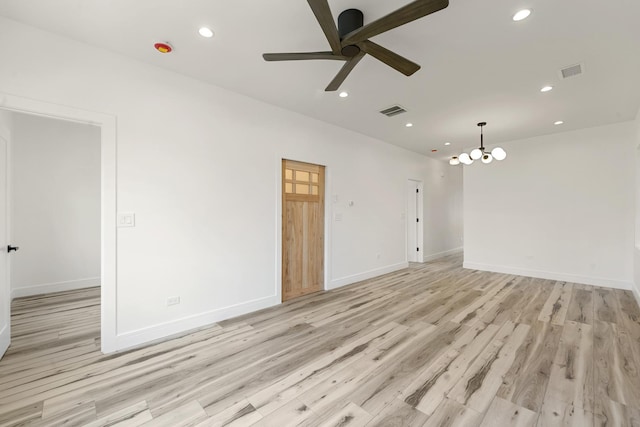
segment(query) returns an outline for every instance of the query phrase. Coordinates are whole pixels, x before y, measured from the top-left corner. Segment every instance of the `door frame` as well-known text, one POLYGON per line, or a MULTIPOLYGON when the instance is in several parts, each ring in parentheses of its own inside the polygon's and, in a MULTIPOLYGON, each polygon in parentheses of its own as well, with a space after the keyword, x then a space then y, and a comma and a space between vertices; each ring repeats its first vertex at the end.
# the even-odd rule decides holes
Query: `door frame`
POLYGON ((106 353, 118 351, 117 342, 117 230, 116 226, 117 206, 116 188, 117 170, 117 145, 116 116, 103 113, 94 112, 22 97, 6 94, 0 92, 0 108, 9 111, 98 126, 101 130, 101 352, 106 353))
POLYGON ((423 181, 409 178, 406 184, 415 183, 418 190, 418 194, 416 204, 416 218, 418 218, 417 225, 417 247, 421 249, 417 255, 418 261, 410 261, 410 257, 408 245, 410 226, 409 228, 410 221, 414 220, 409 209, 409 197, 416 193, 409 194, 408 184, 406 188, 407 199, 406 203, 407 209, 407 213, 406 218, 407 218, 405 235, 406 239, 405 243, 405 247, 407 251, 406 258, 407 262, 424 262, 424 188, 423 181))
MULTIPOLYGON (((5 139, 6 144, 5 149, 5 160, 6 164, 5 179, 5 224, 0 224, 0 227, 5 227, 5 234, 7 245, 11 242, 9 233, 10 229, 9 225, 10 221, 10 209, 9 200, 11 199, 10 192, 11 185, 10 181, 11 173, 11 166, 10 162, 11 154, 11 130, 5 127, 0 124, 0 138, 5 139)), ((6 305, 5 306, 8 323, 0 331, 0 360, 4 355, 11 343, 11 317, 10 313, 11 305, 10 274, 10 257, 8 251, 6 255, 5 285, 8 287, 7 291, 7 300, 0 300, 0 304, 6 305)))
POLYGON ((282 218, 283 196, 282 183, 283 175, 283 160, 288 160, 319 165, 324 166, 325 170, 324 214, 324 249, 323 254, 324 258, 323 291, 329 290, 328 285, 330 281, 329 273, 331 269, 330 247, 331 243, 330 222, 328 196, 331 187, 330 168, 328 164, 317 159, 310 159, 304 156, 279 154, 275 160, 275 168, 276 208, 275 240, 276 244, 275 259, 275 279, 274 281, 275 295, 280 304, 283 304, 282 295, 282 261, 283 257, 282 234, 282 218))

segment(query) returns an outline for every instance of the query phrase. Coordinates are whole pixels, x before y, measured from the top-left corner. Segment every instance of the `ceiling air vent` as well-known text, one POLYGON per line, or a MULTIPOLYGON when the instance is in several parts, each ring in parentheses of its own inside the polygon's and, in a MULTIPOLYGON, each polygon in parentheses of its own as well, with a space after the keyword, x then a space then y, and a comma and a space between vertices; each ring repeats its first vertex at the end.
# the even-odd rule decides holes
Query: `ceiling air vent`
POLYGON ((380 112, 388 117, 392 117, 407 112, 404 108, 398 105, 394 105, 394 106, 381 110, 380 112))
POLYGON ((583 68, 582 64, 577 64, 561 69, 560 72, 562 78, 565 79, 579 75, 583 73, 583 68))

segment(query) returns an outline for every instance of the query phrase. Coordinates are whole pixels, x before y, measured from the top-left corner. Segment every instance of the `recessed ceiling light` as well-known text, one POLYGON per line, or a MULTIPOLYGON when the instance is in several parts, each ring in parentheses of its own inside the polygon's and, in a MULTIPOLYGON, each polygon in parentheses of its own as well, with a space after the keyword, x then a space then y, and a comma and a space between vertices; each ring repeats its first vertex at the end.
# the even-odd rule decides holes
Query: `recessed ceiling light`
POLYGON ((544 92, 548 92, 552 90, 554 88, 551 86, 545 86, 539 91, 544 92))
POLYGON ((513 21, 521 21, 525 19, 530 16, 531 12, 532 11, 528 9, 524 9, 519 11, 512 17, 513 21))
POLYGON ((198 32, 199 32, 200 35, 204 37, 209 38, 213 37, 214 34, 212 30, 206 27, 201 27, 198 32))
POLYGON ((452 144, 449 142, 445 142, 444 146, 445 144, 445 146, 449 146, 452 144))
POLYGON ((562 121, 557 121, 553 123, 555 124, 553 125, 561 125, 565 123, 562 121))
POLYGON ((406 123, 405 127, 406 126, 407 127, 411 127, 414 125, 411 123, 406 123))
POLYGON ((348 97, 350 95, 346 92, 341 92, 339 95, 339 97, 344 98, 348 97))

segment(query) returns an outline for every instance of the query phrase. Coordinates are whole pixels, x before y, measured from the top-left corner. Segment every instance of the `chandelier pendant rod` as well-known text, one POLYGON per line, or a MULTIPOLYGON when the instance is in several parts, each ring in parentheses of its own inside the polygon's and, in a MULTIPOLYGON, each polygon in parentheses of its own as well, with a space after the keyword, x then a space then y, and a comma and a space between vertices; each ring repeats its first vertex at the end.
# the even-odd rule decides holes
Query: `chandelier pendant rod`
POLYGON ((485 150, 483 142, 483 128, 486 124, 486 122, 481 122, 477 124, 481 129, 481 143, 480 150, 484 153, 485 150))

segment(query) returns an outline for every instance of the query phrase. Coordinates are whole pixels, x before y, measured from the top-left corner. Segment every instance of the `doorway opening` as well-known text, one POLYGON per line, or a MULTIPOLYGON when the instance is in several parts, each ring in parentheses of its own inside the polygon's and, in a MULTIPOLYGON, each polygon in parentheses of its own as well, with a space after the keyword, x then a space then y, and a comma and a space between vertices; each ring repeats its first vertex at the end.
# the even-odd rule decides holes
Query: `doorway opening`
MULTIPOLYGON (((45 132, 40 146, 19 146, 27 151, 20 154, 25 162, 14 164, 15 153, 10 152, 20 142, 13 139, 22 132, 9 132, 8 155, 0 158, 5 175, 17 182, 6 182, 4 188, 15 191, 14 196, 7 192, 0 200, 0 211, 10 214, 0 217, 0 259, 0 296, 5 309, 0 310, 0 342, 10 344, 11 332, 11 298, 66 290, 64 298, 90 286, 97 302, 90 305, 94 315, 94 323, 86 327, 98 332, 100 349, 105 353, 117 351, 116 299, 116 119, 112 116, 0 93, 0 118, 10 115, 18 118, 16 123, 10 121, 11 128, 18 122, 23 130, 36 131, 40 126, 32 127, 37 119, 59 128, 59 132, 45 132), (90 133, 94 138, 92 147, 84 146, 85 154, 70 154, 68 145, 63 148, 53 142, 60 137, 67 143, 74 138, 64 138, 61 128, 73 128, 90 133), (57 267, 74 258, 85 262, 85 266, 75 263, 75 278, 57 281, 60 271, 54 271, 49 280, 42 280, 40 274, 48 269, 50 273, 57 268, 36 268, 34 262, 53 265, 52 261, 58 261, 57 267), (34 228, 49 226, 48 236, 39 229, 39 233, 33 233, 29 225, 43 208, 35 206, 38 202, 46 202, 54 208, 34 228), (15 176, 25 165, 33 167, 34 163, 39 167, 19 177, 15 176), (35 194, 24 193, 24 188, 38 188, 40 192, 35 194), (34 251, 33 239, 48 238, 38 244, 38 250, 34 251), (9 253, 8 246, 18 246, 21 250, 9 253), (81 157, 85 160, 82 164, 74 164, 72 160, 81 157), (9 260, 15 254, 21 254, 21 261, 9 260), (28 158, 30 155, 43 154, 48 151, 48 156, 28 158), (29 242, 27 246, 14 240, 16 238, 29 242), (14 230, 15 220, 19 216, 19 228, 14 230), (11 272, 11 263, 17 262, 15 271, 11 272), (72 226, 83 229, 79 233, 72 230, 72 226), (90 233, 89 243, 80 241, 85 238, 90 233), (24 264, 25 258, 36 260, 24 264), (14 198, 16 207, 9 205, 14 198), (10 164, 14 170, 7 173, 10 164), (19 183, 25 187, 14 188, 19 183), (12 230, 16 236, 8 235, 12 230), (90 159, 81 156, 89 154, 90 159), (31 271, 24 266, 31 265, 31 271)), ((83 299, 76 293, 72 298, 83 299)))
POLYGON ((407 186, 407 258, 408 262, 424 262, 423 245, 423 185, 422 181, 413 180, 409 179, 407 186))
POLYGON ((324 290, 324 216, 325 194, 325 166, 293 161, 284 159, 282 164, 282 302, 298 297, 324 290))
MULTIPOLYGON (((18 352, 27 336, 49 332, 51 336, 78 334, 98 340, 100 336, 100 172, 100 128, 92 124, 72 122, 15 112, 11 114, 11 133, 9 166, 8 233, 12 250, 8 257, 9 280, 13 304, 12 313, 20 319, 11 330, 14 350, 18 352), (39 327, 24 327, 26 320, 39 327)), ((51 346, 56 346, 57 340, 51 340, 51 346)))

